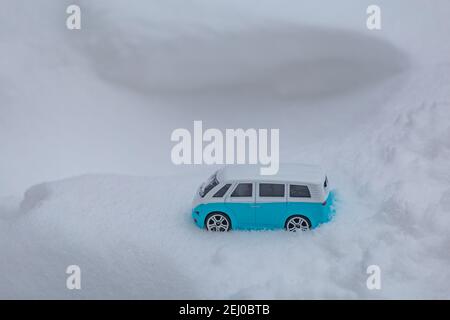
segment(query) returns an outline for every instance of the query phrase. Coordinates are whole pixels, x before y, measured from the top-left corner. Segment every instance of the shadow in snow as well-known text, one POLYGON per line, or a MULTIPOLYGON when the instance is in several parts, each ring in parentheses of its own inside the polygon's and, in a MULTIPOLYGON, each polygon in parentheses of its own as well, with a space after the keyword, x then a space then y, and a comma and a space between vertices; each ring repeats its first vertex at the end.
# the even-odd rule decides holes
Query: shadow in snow
MULTIPOLYGON (((220 33, 211 31, 194 34, 177 34, 170 37, 158 38, 147 32, 137 32, 130 37, 134 29, 127 25, 128 29, 118 30, 102 29, 88 33, 88 37, 101 37, 101 41, 90 40, 85 42, 95 69, 103 79, 121 86, 146 94, 159 96, 192 98, 201 97, 221 97, 225 99, 272 99, 313 100, 335 97, 379 83, 406 69, 408 65, 407 59, 404 54, 388 42, 381 39, 349 31, 289 25, 246 30, 239 32, 220 33)), ((138 26, 137 30, 141 30, 144 26, 138 26)))

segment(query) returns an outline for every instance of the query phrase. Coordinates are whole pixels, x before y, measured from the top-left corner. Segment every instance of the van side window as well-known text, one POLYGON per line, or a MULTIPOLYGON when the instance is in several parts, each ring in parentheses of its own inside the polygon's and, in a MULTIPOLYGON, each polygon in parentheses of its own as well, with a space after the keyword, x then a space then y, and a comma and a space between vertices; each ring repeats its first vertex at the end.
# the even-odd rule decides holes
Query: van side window
POLYGON ((218 198, 219 198, 223 197, 228 190, 230 188, 231 184, 227 184, 225 185, 212 196, 218 198))
POLYGON ((252 195, 252 183, 240 183, 234 190, 231 195, 231 197, 251 197, 252 195))
POLYGON ((290 197, 310 198, 311 198, 311 196, 310 191, 308 187, 304 185, 290 185, 290 197))
POLYGON ((283 184, 278 184, 260 183, 259 186, 259 196, 262 197, 284 197, 285 195, 285 185, 283 184))
POLYGON ((200 188, 199 190, 199 194, 202 198, 207 194, 215 187, 219 184, 219 181, 217 179, 217 173, 214 173, 208 180, 205 184, 205 185, 200 188))

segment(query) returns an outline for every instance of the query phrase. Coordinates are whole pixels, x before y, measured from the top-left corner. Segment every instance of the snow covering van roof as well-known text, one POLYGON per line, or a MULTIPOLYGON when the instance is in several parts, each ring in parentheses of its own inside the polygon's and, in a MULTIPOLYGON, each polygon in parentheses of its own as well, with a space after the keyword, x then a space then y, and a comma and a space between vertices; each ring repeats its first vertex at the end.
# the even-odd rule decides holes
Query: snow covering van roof
POLYGON ((321 184, 324 182, 326 175, 320 166, 300 164, 280 164, 278 173, 274 175, 261 175, 260 173, 261 165, 234 165, 225 167, 217 171, 217 177, 219 181, 239 181, 244 180, 274 182, 300 182, 314 184, 321 184))

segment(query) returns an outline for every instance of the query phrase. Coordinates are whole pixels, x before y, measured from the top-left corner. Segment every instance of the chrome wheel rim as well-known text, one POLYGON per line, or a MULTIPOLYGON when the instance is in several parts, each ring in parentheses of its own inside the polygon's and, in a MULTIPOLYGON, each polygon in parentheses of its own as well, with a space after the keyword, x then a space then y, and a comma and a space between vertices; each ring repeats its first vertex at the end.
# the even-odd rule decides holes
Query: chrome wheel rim
POLYGON ((292 232, 301 231, 306 231, 310 229, 308 221, 304 218, 300 217, 294 217, 290 219, 289 218, 288 222, 286 226, 288 231, 292 232))
POLYGON ((229 223, 228 221, 223 215, 219 214, 214 214, 207 219, 206 226, 208 231, 215 231, 224 232, 229 230, 229 223))

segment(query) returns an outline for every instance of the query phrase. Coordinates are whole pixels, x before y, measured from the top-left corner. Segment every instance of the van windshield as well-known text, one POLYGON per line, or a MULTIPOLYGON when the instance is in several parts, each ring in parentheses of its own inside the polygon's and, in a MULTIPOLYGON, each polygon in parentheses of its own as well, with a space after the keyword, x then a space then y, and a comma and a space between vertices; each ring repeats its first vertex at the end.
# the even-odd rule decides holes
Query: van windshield
POLYGON ((201 186, 199 190, 199 194, 202 198, 210 191, 216 186, 220 183, 219 182, 217 178, 217 172, 216 172, 201 186))

